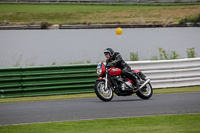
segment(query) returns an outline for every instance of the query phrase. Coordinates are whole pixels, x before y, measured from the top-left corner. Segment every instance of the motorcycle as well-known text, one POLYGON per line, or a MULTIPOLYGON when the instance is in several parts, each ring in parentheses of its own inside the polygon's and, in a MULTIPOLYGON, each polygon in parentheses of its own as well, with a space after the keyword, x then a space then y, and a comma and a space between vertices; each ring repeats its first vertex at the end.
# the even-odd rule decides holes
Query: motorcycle
POLYGON ((108 67, 102 62, 100 62, 97 66, 97 74, 99 75, 99 79, 96 80, 94 88, 97 97, 103 101, 111 101, 113 98, 114 93, 118 96, 129 96, 135 93, 136 93, 136 95, 142 99, 150 99, 153 94, 153 90, 150 81, 150 79, 146 79, 146 76, 139 70, 132 70, 132 72, 134 72, 137 79, 137 81, 139 84, 139 86, 137 87, 133 85, 133 83, 134 81, 122 75, 122 70, 118 68, 114 67, 108 67))

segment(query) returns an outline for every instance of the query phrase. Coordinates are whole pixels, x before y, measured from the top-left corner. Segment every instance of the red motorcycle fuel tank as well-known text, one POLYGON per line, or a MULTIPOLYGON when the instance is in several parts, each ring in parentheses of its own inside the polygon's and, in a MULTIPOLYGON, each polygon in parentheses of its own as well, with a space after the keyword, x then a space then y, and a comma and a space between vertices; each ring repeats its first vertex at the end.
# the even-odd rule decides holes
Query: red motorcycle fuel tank
POLYGON ((108 71, 111 76, 121 75, 122 70, 118 68, 113 68, 115 67, 111 68, 108 70, 108 71))

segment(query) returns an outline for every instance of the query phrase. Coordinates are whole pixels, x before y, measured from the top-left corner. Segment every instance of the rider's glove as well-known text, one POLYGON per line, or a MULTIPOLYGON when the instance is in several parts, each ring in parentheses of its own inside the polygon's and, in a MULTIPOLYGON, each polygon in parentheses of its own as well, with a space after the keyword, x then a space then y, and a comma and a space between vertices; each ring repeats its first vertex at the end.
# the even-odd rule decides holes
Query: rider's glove
POLYGON ((111 63, 109 63, 108 62, 107 67, 111 68, 109 67, 113 67, 115 66, 111 63))

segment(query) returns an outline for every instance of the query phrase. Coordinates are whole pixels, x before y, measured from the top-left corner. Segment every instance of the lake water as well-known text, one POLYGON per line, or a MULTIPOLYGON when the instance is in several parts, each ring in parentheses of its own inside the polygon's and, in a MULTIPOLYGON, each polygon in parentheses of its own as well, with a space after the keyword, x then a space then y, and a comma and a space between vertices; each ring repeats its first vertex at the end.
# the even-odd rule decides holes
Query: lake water
POLYGON ((116 51, 120 52, 122 56, 126 61, 130 61, 130 52, 138 52, 139 56, 139 60, 146 60, 150 59, 154 56, 158 56, 158 46, 168 51, 175 51, 179 54, 179 58, 186 58, 187 56, 186 49, 194 47, 198 57, 200 54, 200 28, 196 27, 190 27, 188 28, 135 28, 129 29, 124 28, 122 35, 116 35, 115 30, 117 29, 83 29, 49 30, 0 30, 0 67, 28 66, 49 66, 53 64, 60 65, 64 65, 78 63, 96 63, 105 60, 103 53, 104 49, 108 47, 112 48, 116 51))

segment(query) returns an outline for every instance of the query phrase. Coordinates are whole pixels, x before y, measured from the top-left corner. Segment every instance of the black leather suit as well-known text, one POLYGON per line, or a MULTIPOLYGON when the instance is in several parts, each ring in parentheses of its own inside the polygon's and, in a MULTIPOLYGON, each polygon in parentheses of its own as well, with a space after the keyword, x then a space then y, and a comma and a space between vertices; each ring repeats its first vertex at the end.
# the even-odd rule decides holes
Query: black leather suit
POLYGON ((130 66, 126 63, 125 62, 122 58, 122 57, 119 52, 114 52, 114 54, 111 58, 106 60, 106 63, 109 68, 109 66, 112 67, 116 67, 122 70, 122 75, 124 75, 128 78, 134 81, 134 86, 137 86, 137 80, 134 72, 132 71, 131 70, 130 66))

